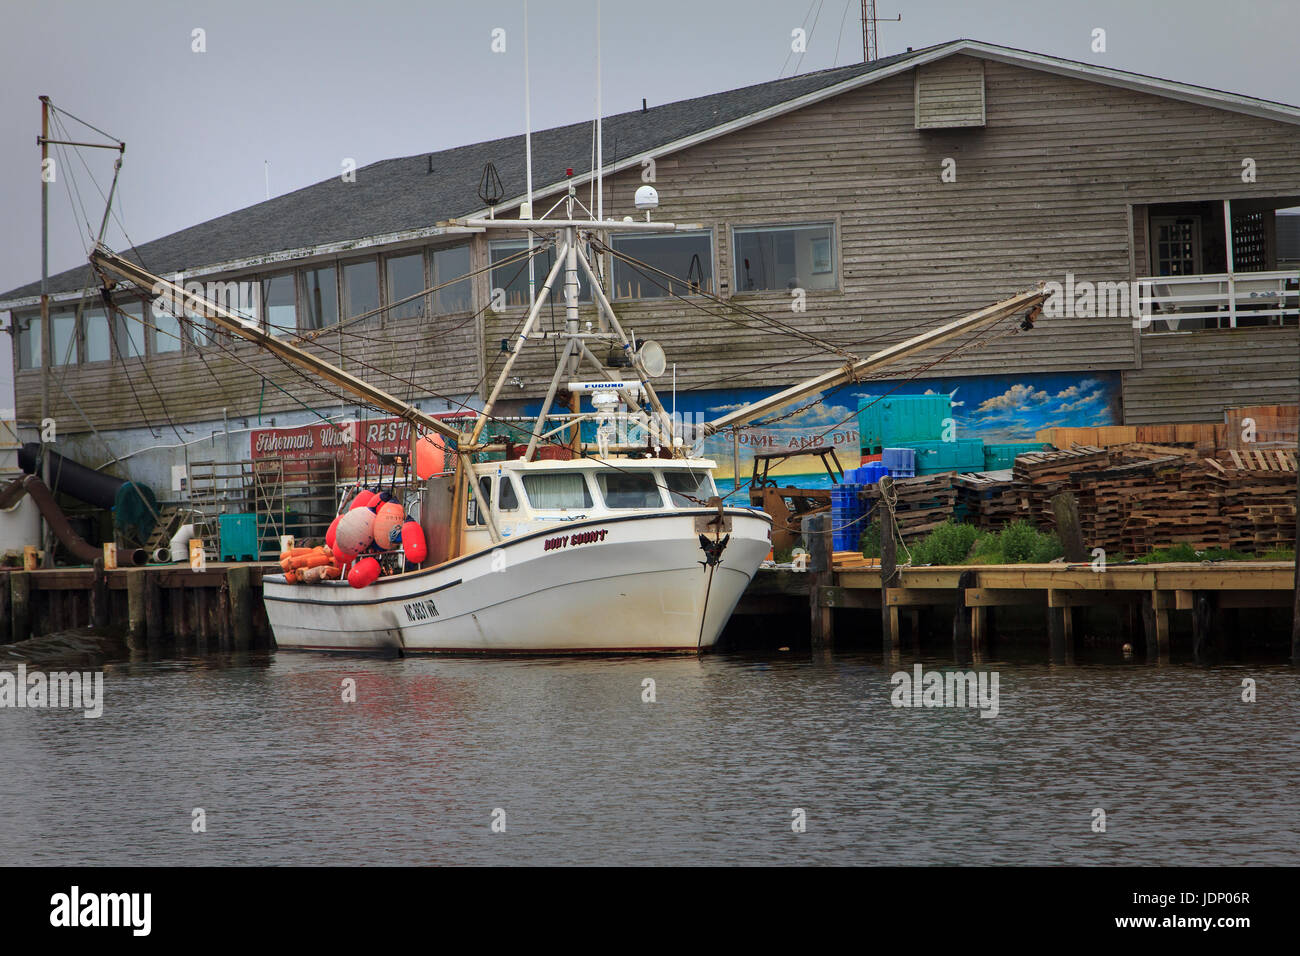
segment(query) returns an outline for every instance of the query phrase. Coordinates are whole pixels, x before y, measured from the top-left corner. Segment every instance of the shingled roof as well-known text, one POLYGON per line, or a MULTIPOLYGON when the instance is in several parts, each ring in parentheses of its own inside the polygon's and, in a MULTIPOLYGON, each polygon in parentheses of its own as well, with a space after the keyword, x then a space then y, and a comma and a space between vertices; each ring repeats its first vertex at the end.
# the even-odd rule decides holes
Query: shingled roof
MULTIPOLYGON (((478 185, 487 161, 496 165, 508 200, 524 194, 524 137, 520 135, 435 152, 381 161, 358 169, 355 183, 344 183, 338 176, 139 245, 139 262, 155 273, 189 272, 239 260, 426 229, 441 221, 479 211, 478 185)), ((1296 124, 1300 124, 1300 109, 1293 106, 972 40, 961 39, 864 63, 829 69, 611 116, 604 119, 604 161, 607 172, 619 161, 660 150, 739 121, 760 118, 775 110, 799 107, 800 101, 833 94, 936 59, 964 53, 1296 124)), ((591 172, 592 122, 588 121, 534 132, 532 139, 535 188, 540 192, 563 181, 570 166, 578 179, 591 172)), ((79 292, 86 284, 89 267, 82 265, 50 277, 51 294, 79 292)), ((0 294, 0 307, 39 295, 39 281, 0 294)))
MULTIPOLYGON (((380 161, 358 169, 355 183, 344 183, 338 176, 219 217, 138 246, 139 260, 151 271, 162 274, 286 250, 423 228, 482 208, 477 192, 485 163, 495 164, 508 198, 525 192, 524 136, 520 135, 438 151, 380 161)), ((611 116, 604 120, 604 160, 607 168, 620 158, 645 152, 918 55, 921 51, 806 74, 611 116)), ((570 166, 577 176, 591 172, 592 124, 591 120, 532 133, 534 183, 540 186, 561 181, 570 166)), ((50 293, 80 291, 87 281, 87 267, 82 265, 49 277, 50 293)), ((0 294, 1 302, 40 294, 39 281, 0 294)))

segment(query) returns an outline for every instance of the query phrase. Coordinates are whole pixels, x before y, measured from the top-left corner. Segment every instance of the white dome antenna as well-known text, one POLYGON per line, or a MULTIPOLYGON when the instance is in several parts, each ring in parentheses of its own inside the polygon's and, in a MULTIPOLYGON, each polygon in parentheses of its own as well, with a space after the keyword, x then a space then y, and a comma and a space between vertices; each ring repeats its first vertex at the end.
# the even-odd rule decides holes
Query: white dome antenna
POLYGON ((636 190, 634 201, 636 208, 646 210, 646 221, 650 221, 650 210, 657 208, 659 201, 657 190, 652 186, 647 184, 640 187, 636 190))

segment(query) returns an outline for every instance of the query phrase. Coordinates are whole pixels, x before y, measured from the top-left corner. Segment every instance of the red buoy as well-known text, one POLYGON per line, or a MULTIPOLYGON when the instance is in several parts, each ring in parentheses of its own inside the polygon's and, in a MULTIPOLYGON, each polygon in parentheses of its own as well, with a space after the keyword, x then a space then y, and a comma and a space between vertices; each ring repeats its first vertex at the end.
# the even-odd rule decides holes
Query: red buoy
POLYGON ((372 557, 366 557, 356 563, 350 570, 347 577, 348 583, 354 588, 365 588, 377 580, 381 569, 378 561, 372 557))
POLYGON ((402 525, 401 532, 402 545, 406 560, 412 563, 418 564, 424 561, 427 556, 427 543, 422 527, 413 520, 408 520, 402 525))

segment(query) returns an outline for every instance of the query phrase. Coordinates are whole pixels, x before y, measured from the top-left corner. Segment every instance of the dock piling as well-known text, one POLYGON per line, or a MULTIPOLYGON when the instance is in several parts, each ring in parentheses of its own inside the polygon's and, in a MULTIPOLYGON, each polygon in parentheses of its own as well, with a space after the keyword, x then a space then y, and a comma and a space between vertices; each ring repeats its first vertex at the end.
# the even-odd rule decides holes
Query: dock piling
POLYGON ((14 643, 26 640, 32 636, 30 610, 30 571, 14 571, 9 574, 12 626, 10 638, 14 643))
POLYGON ((252 571, 247 565, 229 568, 226 574, 230 606, 230 622, 233 646, 236 651, 243 651, 249 648, 252 640, 253 618, 252 571))
POLYGON ((147 633, 148 629, 146 603, 146 579, 149 573, 144 568, 132 568, 125 571, 128 613, 127 630, 127 647, 133 655, 143 651, 147 645, 147 633))

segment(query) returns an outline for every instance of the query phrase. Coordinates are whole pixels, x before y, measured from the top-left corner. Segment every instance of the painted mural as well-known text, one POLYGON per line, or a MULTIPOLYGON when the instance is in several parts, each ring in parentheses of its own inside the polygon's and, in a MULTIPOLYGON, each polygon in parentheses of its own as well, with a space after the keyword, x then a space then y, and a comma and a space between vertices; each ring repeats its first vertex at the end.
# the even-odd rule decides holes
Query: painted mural
MULTIPOLYGON (((1121 424, 1121 385, 1119 372, 1020 374, 913 380, 902 382, 881 381, 837 388, 788 419, 743 432, 738 446, 742 482, 750 476, 755 452, 792 451, 820 445, 832 446, 845 469, 859 464, 858 404, 864 397, 885 395, 950 394, 957 438, 981 438, 986 444, 1035 441, 1037 431, 1055 426, 1085 427, 1121 424)), ((710 420, 771 393, 763 388, 678 394, 676 412, 689 421, 710 420)), ((830 483, 818 460, 803 456, 780 464, 772 472, 794 484, 817 488, 830 483)), ((733 487, 733 444, 730 436, 715 436, 704 443, 702 453, 718 462, 717 480, 723 493, 733 487)))

